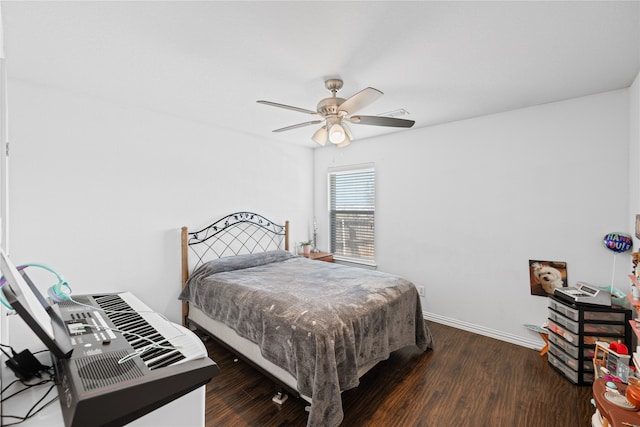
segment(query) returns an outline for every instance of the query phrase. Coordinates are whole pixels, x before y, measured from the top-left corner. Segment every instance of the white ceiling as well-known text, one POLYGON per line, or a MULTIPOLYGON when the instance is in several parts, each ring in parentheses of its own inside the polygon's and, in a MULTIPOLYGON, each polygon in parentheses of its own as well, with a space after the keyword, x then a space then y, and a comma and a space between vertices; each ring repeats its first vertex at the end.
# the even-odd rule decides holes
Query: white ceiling
MULTIPOLYGON (((640 3, 632 1, 552 2, 440 2, 360 1, 356 2, 172 1, 87 2, 75 1, 1 1, 5 51, 9 78, 91 95, 261 137, 314 147, 310 138, 317 125, 274 135, 273 129, 311 120, 314 116, 258 104, 254 101, 263 99, 314 110, 318 101, 330 94, 324 87, 326 77, 342 77, 345 86, 339 95, 345 98, 370 85, 386 94, 358 114, 374 115, 405 108, 417 128, 628 87, 640 68, 640 3)), ((353 125, 355 139, 411 130, 353 125)))

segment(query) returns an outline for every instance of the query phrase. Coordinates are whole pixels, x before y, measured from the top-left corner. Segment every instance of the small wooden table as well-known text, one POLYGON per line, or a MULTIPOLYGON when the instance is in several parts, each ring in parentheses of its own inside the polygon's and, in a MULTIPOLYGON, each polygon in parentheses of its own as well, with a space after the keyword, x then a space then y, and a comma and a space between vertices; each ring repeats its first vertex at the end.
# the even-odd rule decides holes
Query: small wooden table
MULTIPOLYGON (((593 396, 597 407, 603 418, 603 427, 613 426, 614 427, 624 427, 630 425, 640 425, 640 415, 637 411, 625 409, 614 404, 607 400, 604 395, 606 388, 605 386, 606 382, 603 378, 597 378, 593 384, 593 396)), ((626 384, 620 383, 616 383, 618 388, 622 393, 626 388, 626 384)))
POLYGON ((541 349, 540 352, 540 356, 544 356, 548 351, 549 346, 548 341, 548 330, 537 325, 525 324, 524 326, 528 329, 538 333, 543 340, 545 344, 544 345, 541 349))
POLYGON ((310 259, 333 263, 334 261, 333 254, 325 252, 311 252, 308 254, 299 254, 310 259))

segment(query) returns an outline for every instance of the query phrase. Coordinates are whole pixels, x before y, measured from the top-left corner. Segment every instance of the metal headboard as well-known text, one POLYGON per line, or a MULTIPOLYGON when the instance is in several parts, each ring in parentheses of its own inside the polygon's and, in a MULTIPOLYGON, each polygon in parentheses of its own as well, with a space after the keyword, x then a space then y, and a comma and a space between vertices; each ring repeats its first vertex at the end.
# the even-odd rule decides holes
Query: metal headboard
MULTIPOLYGON (((261 215, 250 212, 237 212, 228 215, 197 231, 190 233, 186 227, 182 227, 182 287, 186 282, 191 271, 210 260, 223 257, 262 252, 280 249, 289 250, 289 222, 285 221, 284 225, 277 224, 261 215), (189 258, 190 254, 195 262, 190 263, 189 258)), ((183 307, 183 323, 187 321, 188 307, 184 302, 183 307)))

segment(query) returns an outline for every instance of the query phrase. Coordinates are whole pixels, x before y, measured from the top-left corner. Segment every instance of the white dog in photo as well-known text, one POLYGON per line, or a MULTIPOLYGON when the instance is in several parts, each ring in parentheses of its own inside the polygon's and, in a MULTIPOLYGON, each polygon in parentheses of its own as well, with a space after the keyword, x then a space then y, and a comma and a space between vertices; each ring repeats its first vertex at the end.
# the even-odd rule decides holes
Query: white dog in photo
POLYGON ((542 265, 537 263, 532 264, 534 277, 537 283, 539 283, 547 294, 554 294, 554 291, 556 288, 563 287, 563 282, 561 274, 559 270, 555 268, 548 266, 542 265))

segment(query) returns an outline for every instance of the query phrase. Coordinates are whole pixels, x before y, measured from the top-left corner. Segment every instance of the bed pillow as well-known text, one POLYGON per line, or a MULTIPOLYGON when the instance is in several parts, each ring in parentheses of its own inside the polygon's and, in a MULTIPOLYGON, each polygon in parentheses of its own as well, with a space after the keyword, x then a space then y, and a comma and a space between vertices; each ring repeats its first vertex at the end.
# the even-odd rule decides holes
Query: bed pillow
POLYGON ((205 263, 196 269, 190 276, 182 292, 179 297, 180 300, 188 300, 190 294, 189 290, 191 282, 196 282, 198 278, 208 276, 217 273, 237 270, 254 267, 271 263, 284 261, 295 256, 285 250, 275 250, 271 251, 258 253, 224 257, 212 260, 205 263))

